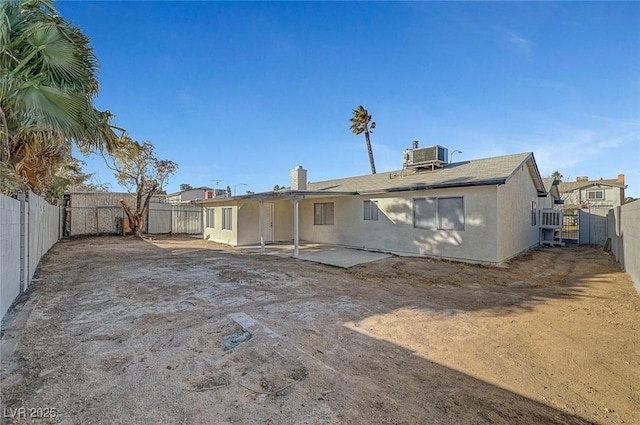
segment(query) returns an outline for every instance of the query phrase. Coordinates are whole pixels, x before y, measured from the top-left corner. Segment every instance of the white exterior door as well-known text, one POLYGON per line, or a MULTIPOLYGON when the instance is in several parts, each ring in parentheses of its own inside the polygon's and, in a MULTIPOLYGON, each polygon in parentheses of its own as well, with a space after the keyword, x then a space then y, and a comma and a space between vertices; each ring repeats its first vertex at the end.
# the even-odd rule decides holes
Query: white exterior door
POLYGON ((274 242, 274 204, 270 203, 264 203, 263 218, 264 243, 274 242))

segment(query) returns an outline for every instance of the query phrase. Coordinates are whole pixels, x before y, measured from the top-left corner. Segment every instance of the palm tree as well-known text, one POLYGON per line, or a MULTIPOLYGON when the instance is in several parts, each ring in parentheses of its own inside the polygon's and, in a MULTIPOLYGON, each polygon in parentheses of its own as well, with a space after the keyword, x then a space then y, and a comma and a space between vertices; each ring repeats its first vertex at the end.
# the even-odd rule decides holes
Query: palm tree
POLYGON ((556 180, 560 182, 562 182, 563 178, 563 176, 559 171, 555 171, 552 173, 552 177, 556 180))
POLYGON ((376 126, 376 123, 371 121, 372 117, 364 107, 361 105, 352 111, 354 116, 349 120, 352 122, 351 129, 354 134, 358 135, 364 133, 368 153, 369 157, 372 174, 376 174, 374 159, 370 138, 370 134, 376 126))
POLYGON ((98 93, 97 68, 97 59, 88 39, 80 30, 59 16, 51 0, 23 0, 19 1, 3 1, 0 10, 0 158, 5 168, 9 168, 35 191, 43 193, 51 179, 50 170, 67 156, 73 143, 84 152, 103 149, 110 150, 118 144, 119 139, 110 123, 111 113, 100 111, 93 106, 93 100, 98 93))

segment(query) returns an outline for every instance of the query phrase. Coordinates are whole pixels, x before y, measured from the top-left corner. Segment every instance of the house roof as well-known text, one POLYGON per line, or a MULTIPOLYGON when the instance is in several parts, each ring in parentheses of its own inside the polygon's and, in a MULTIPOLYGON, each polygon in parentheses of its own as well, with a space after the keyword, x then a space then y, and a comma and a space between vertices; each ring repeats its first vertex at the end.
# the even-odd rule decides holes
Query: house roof
POLYGON ((215 190, 212 188, 204 186, 200 187, 194 187, 176 192, 171 193, 166 196, 173 196, 177 195, 191 191, 204 190, 206 191, 211 190, 215 190))
POLYGON ((612 187, 626 188, 626 185, 616 179, 600 179, 598 180, 588 180, 569 182, 561 182, 559 185, 559 191, 562 193, 572 192, 576 190, 597 185, 611 186, 612 187))
POLYGON ((432 170, 402 170, 308 183, 307 190, 283 190, 235 196, 230 198, 205 200, 200 202, 222 202, 231 199, 255 199, 292 197, 301 195, 310 196, 339 196, 444 188, 463 187, 504 184, 516 173, 521 166, 526 166, 531 176, 538 193, 542 194, 546 192, 544 184, 540 176, 532 152, 467 161, 449 164, 443 168, 432 170))
POLYGON ((542 179, 546 190, 550 193, 552 197, 556 199, 560 199, 559 185, 560 181, 553 177, 547 177, 542 179))
POLYGON ((517 170, 520 166, 527 165, 539 193, 546 193, 545 188, 531 152, 467 161, 449 164, 443 168, 421 171, 402 170, 390 172, 309 183, 307 188, 312 191, 335 192, 347 192, 368 193, 458 187, 504 184, 517 170))

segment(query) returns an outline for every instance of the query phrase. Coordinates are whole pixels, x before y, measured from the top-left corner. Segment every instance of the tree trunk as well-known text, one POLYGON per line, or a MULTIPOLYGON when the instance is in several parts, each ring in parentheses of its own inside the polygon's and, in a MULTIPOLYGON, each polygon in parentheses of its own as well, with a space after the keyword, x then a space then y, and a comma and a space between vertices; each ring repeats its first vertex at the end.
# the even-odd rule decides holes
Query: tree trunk
POLYGON ((365 134, 366 144, 370 161, 371 171, 372 169, 372 174, 376 174, 376 170, 375 166, 373 153, 371 144, 370 139, 369 132, 365 130, 365 134))
POLYGON ((132 213, 130 208, 122 198, 119 201, 129 221, 130 226, 135 236, 139 237, 143 236, 142 230, 140 222, 141 214, 139 213, 132 213))

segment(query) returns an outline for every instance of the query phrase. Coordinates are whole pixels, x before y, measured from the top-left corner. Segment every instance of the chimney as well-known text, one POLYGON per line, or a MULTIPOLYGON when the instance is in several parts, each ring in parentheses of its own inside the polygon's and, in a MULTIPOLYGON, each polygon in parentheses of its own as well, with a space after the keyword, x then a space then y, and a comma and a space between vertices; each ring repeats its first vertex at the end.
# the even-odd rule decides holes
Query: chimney
POLYGON ((625 175, 623 174, 619 174, 618 177, 617 181, 622 184, 624 184, 625 180, 625 175))
POLYGON ((587 181, 588 181, 588 177, 586 176, 580 176, 576 178, 576 182, 587 181))
POLYGON ((418 140, 414 140, 412 143, 412 148, 414 149, 418 149, 419 142, 418 140))
POLYGON ((307 190, 307 170, 300 166, 296 166, 291 172, 291 190, 307 190))

